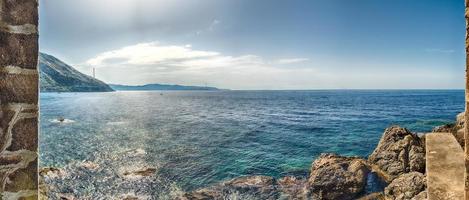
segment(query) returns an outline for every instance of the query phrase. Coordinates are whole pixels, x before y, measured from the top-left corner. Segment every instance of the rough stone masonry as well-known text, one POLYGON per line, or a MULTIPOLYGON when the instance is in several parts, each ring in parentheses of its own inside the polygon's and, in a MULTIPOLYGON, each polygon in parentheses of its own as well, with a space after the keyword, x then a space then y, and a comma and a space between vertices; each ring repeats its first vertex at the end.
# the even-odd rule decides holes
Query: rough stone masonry
POLYGON ((37 0, 0 0, 0 199, 6 200, 13 199, 37 199, 37 191, 38 185, 37 172, 38 128, 38 73, 37 69, 38 47, 38 4, 37 0))

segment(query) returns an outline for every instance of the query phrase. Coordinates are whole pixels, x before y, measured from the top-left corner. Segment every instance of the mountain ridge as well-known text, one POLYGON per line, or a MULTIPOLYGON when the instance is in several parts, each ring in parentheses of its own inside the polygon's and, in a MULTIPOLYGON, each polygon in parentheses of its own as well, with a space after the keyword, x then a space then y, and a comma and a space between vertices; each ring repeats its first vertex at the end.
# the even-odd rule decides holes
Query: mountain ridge
POLYGON ((44 53, 40 52, 39 55, 40 86, 40 91, 43 92, 109 92, 114 91, 111 87, 104 82, 90 76, 84 74, 78 71, 71 66, 51 55, 44 53))
POLYGON ((152 83, 154 84, 135 85, 131 85, 113 84, 109 84, 109 86, 113 89, 117 91, 143 91, 162 90, 194 90, 213 91, 217 91, 221 89, 215 87, 201 86, 191 86, 172 84, 166 84, 152 83))

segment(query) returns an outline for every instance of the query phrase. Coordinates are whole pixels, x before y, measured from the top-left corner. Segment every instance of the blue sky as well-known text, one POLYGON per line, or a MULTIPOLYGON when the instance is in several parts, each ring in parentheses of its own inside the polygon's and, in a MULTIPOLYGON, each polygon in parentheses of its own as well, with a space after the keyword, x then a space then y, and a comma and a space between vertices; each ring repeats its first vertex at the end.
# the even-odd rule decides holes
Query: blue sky
POLYGON ((195 85, 206 85, 234 89, 431 89, 463 88, 465 63, 464 44, 465 25, 463 0, 279 0, 113 0, 40 0, 40 49, 65 61, 85 73, 90 74, 92 67, 96 68, 98 78, 109 83, 131 84, 164 83, 195 85))

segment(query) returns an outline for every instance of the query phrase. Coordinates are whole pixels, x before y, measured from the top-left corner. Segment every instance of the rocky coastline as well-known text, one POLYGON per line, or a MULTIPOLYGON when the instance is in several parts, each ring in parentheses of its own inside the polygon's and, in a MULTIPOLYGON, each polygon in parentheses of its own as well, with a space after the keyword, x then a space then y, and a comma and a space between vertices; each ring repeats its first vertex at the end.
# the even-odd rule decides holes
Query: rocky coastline
MULTIPOLYGON (((354 157, 348 157, 330 153, 322 153, 312 164, 308 178, 304 178, 289 176, 276 179, 268 176, 248 176, 240 177, 203 188, 188 192, 180 192, 171 199, 185 200, 234 199, 299 199, 350 200, 354 199, 365 200, 422 200, 427 198, 425 164, 425 135, 419 135, 399 126, 391 126, 385 130, 376 148, 368 158, 354 157), (367 193, 365 189, 369 183, 369 178, 373 173, 387 184, 382 191, 367 193)), ((464 123, 463 114, 458 114, 456 123, 435 127, 432 132, 451 132, 464 149, 463 127, 464 123)), ((61 169, 49 168, 43 168, 40 174, 41 179, 45 179, 60 175, 64 173, 61 169)), ((152 168, 127 173, 123 176, 129 175, 150 176, 156 171, 152 168)), ((42 199, 47 199, 47 184, 41 184, 42 199)), ((60 197, 62 199, 76 199, 71 193, 60 197)), ((92 168, 100 167, 88 164, 82 167, 92 168)), ((122 199, 140 199, 137 197, 129 196, 122 199)))
MULTIPOLYGON (((185 193, 176 199, 185 200, 233 199, 229 197, 235 196, 239 199, 301 199, 350 200, 354 199, 365 200, 427 200, 425 166, 425 135, 419 135, 399 126, 391 126, 384 131, 379 143, 373 152, 368 158, 352 157, 347 157, 329 153, 323 153, 314 161, 307 179, 301 179, 294 177, 284 177, 277 180, 271 177, 263 176, 249 176, 237 178, 212 186, 185 193), (364 192, 367 182, 367 176, 371 173, 377 173, 387 184, 383 191, 368 194, 364 192)), ((431 132, 451 132, 464 149, 464 142, 463 130, 464 122, 464 116, 462 112, 457 117, 455 123, 436 127, 431 132)))

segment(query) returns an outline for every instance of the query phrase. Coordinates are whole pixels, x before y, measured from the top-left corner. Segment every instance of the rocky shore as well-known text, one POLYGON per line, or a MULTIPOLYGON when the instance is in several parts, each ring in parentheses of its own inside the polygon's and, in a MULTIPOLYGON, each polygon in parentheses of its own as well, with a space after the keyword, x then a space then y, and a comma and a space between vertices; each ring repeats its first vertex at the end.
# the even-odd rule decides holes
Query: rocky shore
MULTIPOLYGON (((354 199, 365 200, 423 200, 427 198, 426 188, 425 161, 425 135, 419 135, 399 126, 391 126, 384 131, 379 143, 373 152, 367 159, 358 157, 347 157, 329 153, 321 154, 312 164, 308 179, 301 179, 294 177, 285 177, 278 179, 265 176, 250 176, 237 178, 209 187, 186 193, 176 199, 183 200, 233 199, 301 199, 350 200, 354 199), (364 193, 367 183, 367 178, 370 173, 376 173, 388 184, 383 191, 369 194, 364 193)), ((463 128, 464 124, 463 114, 458 114, 455 124, 449 124, 433 128, 433 132, 451 132, 464 148, 463 128)))
MULTIPOLYGON (((240 177, 189 192, 180 192, 171 199, 186 200, 235 199, 299 199, 350 200, 354 199, 365 200, 421 200, 426 199, 425 148, 425 135, 419 135, 399 126, 391 126, 385 130, 376 148, 368 158, 354 157, 348 157, 330 153, 323 153, 313 162, 308 177, 304 178, 288 176, 277 179, 269 176, 250 176, 240 177), (372 193, 366 192, 366 187, 370 184, 369 177, 374 174, 379 176, 386 184, 383 190, 372 193)), ((461 113, 457 118, 456 123, 435 127, 432 132, 451 132, 463 147, 464 143, 463 133, 464 117, 461 113)), ((44 168, 40 174, 42 179, 60 176, 65 173, 62 169, 44 168)), ((122 177, 133 176, 150 176, 155 173, 155 169, 150 168, 124 173, 122 177)), ((100 167, 89 163, 84 163, 83 167, 94 169, 100 167)), ((61 199, 76 199, 71 195, 61 195, 61 199)), ((140 199, 131 196, 123 199, 140 199)), ((45 200, 47 195, 45 191, 43 197, 45 200)), ((48 187, 43 185, 43 189, 48 187)))

